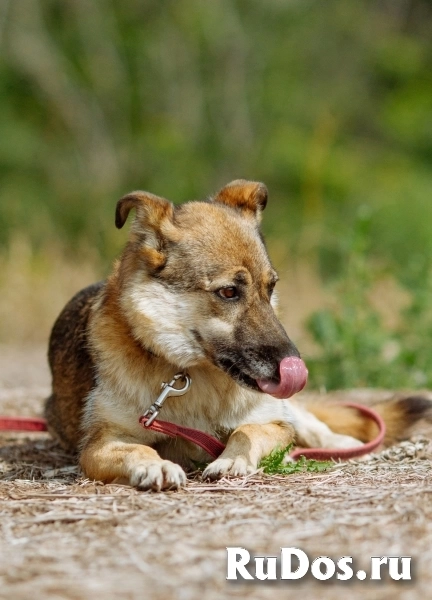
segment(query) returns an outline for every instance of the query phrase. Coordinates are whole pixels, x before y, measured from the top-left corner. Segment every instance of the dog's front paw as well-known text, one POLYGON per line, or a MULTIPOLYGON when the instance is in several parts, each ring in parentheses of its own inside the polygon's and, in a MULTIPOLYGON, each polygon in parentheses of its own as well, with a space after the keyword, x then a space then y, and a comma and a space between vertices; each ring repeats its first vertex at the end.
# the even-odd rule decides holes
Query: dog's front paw
POLYGON ((225 476, 244 476, 252 473, 256 471, 256 467, 250 463, 245 456, 237 456, 233 459, 220 457, 206 467, 203 473, 203 479, 215 480, 225 476))
POLYGON ((328 438, 323 446, 324 448, 338 449, 355 448, 363 445, 364 443, 353 437, 345 435, 332 433, 328 438))
POLYGON ((133 467, 130 477, 130 484, 135 487, 141 490, 147 490, 151 489, 155 491, 159 491, 167 489, 177 489, 186 484, 186 476, 183 470, 179 465, 167 460, 146 460, 133 467))

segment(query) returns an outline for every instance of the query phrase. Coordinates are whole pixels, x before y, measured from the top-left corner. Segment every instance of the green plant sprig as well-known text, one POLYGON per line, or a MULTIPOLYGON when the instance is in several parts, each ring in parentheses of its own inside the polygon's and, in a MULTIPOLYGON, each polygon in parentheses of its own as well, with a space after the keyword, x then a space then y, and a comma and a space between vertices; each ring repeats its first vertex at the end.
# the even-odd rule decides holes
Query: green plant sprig
POLYGON ((284 462, 285 456, 294 448, 292 443, 285 448, 272 450, 271 454, 261 460, 259 467, 267 474, 272 474, 289 475, 297 473, 310 472, 322 472, 327 470, 333 466, 333 462, 329 461, 320 461, 312 459, 307 459, 302 455, 297 461, 291 462, 284 462))

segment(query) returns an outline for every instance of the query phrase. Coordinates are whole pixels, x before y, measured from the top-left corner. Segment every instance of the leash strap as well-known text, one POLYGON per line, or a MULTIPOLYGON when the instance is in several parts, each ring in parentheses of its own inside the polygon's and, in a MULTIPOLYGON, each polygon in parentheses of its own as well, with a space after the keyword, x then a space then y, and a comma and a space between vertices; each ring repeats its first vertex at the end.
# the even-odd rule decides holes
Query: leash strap
POLYGON ((371 408, 361 404, 345 402, 339 405, 356 409, 361 413, 371 419, 377 424, 379 431, 377 437, 369 442, 357 447, 352 448, 338 449, 314 448, 297 448, 289 454, 292 459, 297 459, 303 456, 308 459, 323 460, 346 460, 362 456, 371 452, 381 445, 384 439, 386 431, 386 426, 381 416, 376 411, 371 408))
MULTIPOLYGON (((374 421, 378 426, 379 432, 376 438, 369 442, 360 446, 352 448, 336 449, 314 448, 296 448, 289 456, 293 459, 297 459, 303 456, 308 459, 323 460, 345 460, 358 457, 369 453, 376 449, 384 440, 386 429, 385 423, 379 414, 371 408, 360 404, 352 403, 340 403, 340 405, 356 409, 361 413, 374 421)), ((169 422, 158 420, 154 420, 147 428, 157 432, 165 434, 171 437, 179 437, 192 442, 199 446, 209 453, 213 458, 217 458, 225 448, 225 445, 212 436, 202 431, 177 425, 169 422)), ((143 427, 148 417, 142 416, 139 420, 143 427)))
MULTIPOLYGON (((386 429, 385 423, 379 414, 371 408, 360 404, 352 403, 341 403, 340 405, 355 409, 375 422, 379 430, 377 437, 371 441, 355 448, 337 449, 313 448, 298 448, 289 454, 292 459, 297 459, 303 456, 308 459, 323 460, 345 460, 358 457, 369 453, 376 449, 384 440, 386 429)), ((199 430, 160 420, 154 420, 147 428, 174 438, 179 437, 196 444, 206 451, 212 458, 216 458, 225 450, 225 445, 213 436, 199 430)), ((47 425, 45 420, 40 418, 20 417, 0 417, 0 430, 38 432, 47 431, 47 425)), ((143 415, 139 421, 143 428, 149 417, 143 415)))
POLYGON ((10 417, 0 416, 0 430, 17 431, 47 431, 47 425, 45 420, 41 418, 21 417, 10 417))
POLYGON ((179 437, 186 440, 194 443, 203 449, 214 458, 216 458, 222 453, 225 448, 224 444, 214 437, 202 431, 178 425, 173 423, 160 420, 153 420, 150 425, 146 426, 145 424, 150 418, 144 415, 138 420, 142 426, 157 432, 165 434, 173 438, 179 437))

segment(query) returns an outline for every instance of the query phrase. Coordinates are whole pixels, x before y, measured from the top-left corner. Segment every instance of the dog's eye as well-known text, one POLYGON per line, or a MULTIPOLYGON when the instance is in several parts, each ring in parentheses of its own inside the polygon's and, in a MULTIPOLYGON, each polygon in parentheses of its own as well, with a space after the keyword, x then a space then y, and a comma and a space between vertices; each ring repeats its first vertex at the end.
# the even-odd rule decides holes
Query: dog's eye
POLYGON ((272 279, 268 284, 268 294, 269 298, 271 298, 275 287, 278 280, 278 278, 274 278, 276 279, 272 279))
POLYGON ((227 287, 221 288, 216 292, 221 298, 229 300, 234 300, 239 298, 237 287, 233 286, 229 286, 231 287, 227 287))

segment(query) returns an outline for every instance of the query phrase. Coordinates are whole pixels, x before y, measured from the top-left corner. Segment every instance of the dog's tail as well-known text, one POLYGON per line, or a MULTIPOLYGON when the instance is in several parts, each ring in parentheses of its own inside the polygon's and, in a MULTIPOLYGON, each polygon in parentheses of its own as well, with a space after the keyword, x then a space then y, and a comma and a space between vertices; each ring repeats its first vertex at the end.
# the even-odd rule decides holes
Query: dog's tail
MULTIPOLYGON (((423 419, 432 422, 432 400, 424 396, 398 397, 370 404, 373 409, 381 415, 386 425, 386 434, 383 444, 388 445, 407 438, 413 425, 423 419)), ((306 407, 318 418, 330 427, 333 432, 351 436, 364 442, 368 442, 376 437, 378 433, 378 427, 375 422, 369 419, 356 410, 339 404, 312 403, 306 407)))

